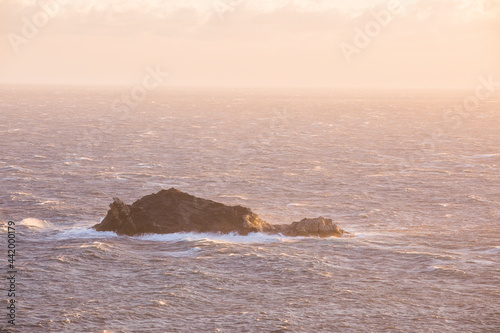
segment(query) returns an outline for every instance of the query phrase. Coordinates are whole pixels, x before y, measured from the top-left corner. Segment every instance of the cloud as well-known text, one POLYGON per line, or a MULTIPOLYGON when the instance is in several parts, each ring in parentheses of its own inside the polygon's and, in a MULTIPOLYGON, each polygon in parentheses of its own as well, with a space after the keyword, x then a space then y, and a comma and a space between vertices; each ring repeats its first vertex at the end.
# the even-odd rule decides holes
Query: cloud
POLYGON ((348 65, 339 47, 342 42, 352 44, 358 28, 362 30, 374 19, 374 14, 387 8, 387 1, 353 0, 349 2, 338 0, 186 0, 180 1, 140 0, 67 0, 50 19, 28 42, 19 44, 19 52, 15 53, 7 37, 13 34, 22 35, 26 20, 32 23, 35 15, 57 0, 0 0, 0 53, 4 59, 0 61, 0 75, 4 80, 67 81, 134 81, 145 66, 159 63, 173 72, 173 83, 240 85, 280 84, 334 86, 389 86, 466 85, 485 71, 498 68, 500 18, 500 0, 401 0, 403 10, 348 65))
MULTIPOLYGON (((263 26, 296 32, 305 31, 333 31, 369 17, 371 12, 386 5, 385 1, 355 1, 351 7, 334 0, 303 1, 297 0, 207 0, 161 1, 151 0, 147 1, 129 0, 59 0, 68 4, 59 4, 58 0, 4 0, 0 2, 0 12, 5 13, 0 28, 3 33, 19 30, 22 24, 22 17, 32 18, 36 13, 44 10, 44 5, 50 7, 55 5, 59 7, 58 12, 51 20, 50 24, 59 27, 52 32, 68 33, 92 32, 130 34, 143 32, 164 34, 179 33, 203 33, 203 29, 216 26, 227 29, 249 26, 256 28, 263 26), (217 7, 218 2, 229 4, 221 9, 217 7)), ((406 12, 403 18, 413 23, 438 21, 442 24, 457 25, 467 25, 470 21, 499 20, 500 0, 453 1, 447 0, 428 0, 410 1, 400 0, 406 12)))

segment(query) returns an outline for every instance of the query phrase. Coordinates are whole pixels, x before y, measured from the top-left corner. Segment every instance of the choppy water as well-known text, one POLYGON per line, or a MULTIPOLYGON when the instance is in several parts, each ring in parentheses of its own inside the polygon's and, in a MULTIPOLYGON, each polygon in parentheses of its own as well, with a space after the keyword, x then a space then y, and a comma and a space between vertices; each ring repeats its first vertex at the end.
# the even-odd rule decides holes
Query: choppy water
MULTIPOLYGON (((111 106, 127 89, 2 88, 0 95, 0 125, 1 221, 17 221, 18 298, 16 325, 19 332, 496 332, 500 328, 500 99, 497 94, 463 117, 448 112, 472 92, 435 93, 417 92, 273 92, 153 91, 133 109, 116 109, 111 106), (255 234, 249 236, 198 234, 149 235, 142 237, 124 237, 88 230, 104 216, 114 195, 129 203, 147 194, 171 187, 220 202, 246 205, 271 223, 291 222, 306 217, 328 216, 356 237, 323 239, 293 238, 255 234)), ((0 234, 6 240, 5 228, 0 234)))

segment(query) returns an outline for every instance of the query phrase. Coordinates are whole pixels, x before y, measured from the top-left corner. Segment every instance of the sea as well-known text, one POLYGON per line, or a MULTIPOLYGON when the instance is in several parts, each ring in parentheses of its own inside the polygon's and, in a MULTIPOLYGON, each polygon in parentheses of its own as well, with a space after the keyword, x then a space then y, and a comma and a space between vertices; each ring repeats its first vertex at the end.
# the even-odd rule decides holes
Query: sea
POLYGON ((500 93, 483 91, 479 99, 474 89, 449 91, 399 90, 345 90, 162 88, 146 92, 128 87, 0 86, 0 252, 1 285, 0 331, 10 332, 334 332, 500 332, 500 93), (331 219, 350 234, 340 238, 296 238, 255 233, 249 235, 184 233, 128 237, 90 229, 105 217, 114 196, 129 204, 142 197, 170 187, 225 204, 247 206, 269 223, 287 223, 320 216, 331 219), (15 262, 10 268, 8 261, 9 237, 15 238, 15 262), (10 272, 15 269, 15 297, 8 296, 10 272), (10 300, 15 299, 15 325, 9 324, 10 300), (9 236, 8 221, 14 222, 14 236, 9 236))

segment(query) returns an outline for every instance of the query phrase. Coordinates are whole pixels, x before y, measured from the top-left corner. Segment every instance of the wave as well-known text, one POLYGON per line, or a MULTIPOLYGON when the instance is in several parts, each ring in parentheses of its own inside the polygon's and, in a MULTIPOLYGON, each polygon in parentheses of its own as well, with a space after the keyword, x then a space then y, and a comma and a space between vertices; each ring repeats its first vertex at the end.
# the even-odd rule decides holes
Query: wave
POLYGON ((20 226, 18 225, 24 226, 30 229, 44 230, 49 229, 53 229, 54 225, 48 221, 42 220, 35 218, 27 218, 22 220, 16 225, 20 226))
POLYGON ((73 228, 60 230, 60 232, 51 238, 58 240, 65 239, 78 239, 113 238, 120 237, 115 233, 110 231, 108 232, 97 231, 94 229, 87 227, 77 227, 73 228))
POLYGON ((14 173, 19 172, 31 173, 34 172, 30 169, 23 167, 22 167, 15 165, 10 165, 6 166, 0 167, 0 171, 5 172, 10 172, 14 173))
POLYGON ((151 299, 150 302, 152 302, 156 305, 159 306, 163 306, 167 305, 167 302, 163 300, 155 300, 151 299))
POLYGON ((139 236, 134 236, 118 235, 114 232, 110 231, 97 231, 89 226, 58 227, 47 221, 41 220, 34 218, 27 218, 18 223, 23 225, 34 231, 47 233, 44 237, 51 240, 88 239, 102 239, 123 237, 133 241, 134 239, 141 240, 159 242, 201 242, 220 243, 235 244, 239 243, 244 244, 259 244, 276 243, 295 242, 313 240, 320 241, 337 241, 348 237, 337 238, 337 237, 322 238, 302 237, 289 237, 279 234, 253 233, 246 235, 242 235, 235 233, 222 234, 218 233, 183 232, 167 234, 147 234, 139 236))
POLYGON ((111 244, 97 241, 93 241, 92 243, 85 243, 80 245, 79 248, 94 249, 96 249, 104 252, 108 252, 116 247, 112 245, 111 244))
POLYGON ((32 225, 36 228, 43 222, 45 231, 59 231, 47 238, 54 240, 77 239, 100 239, 124 237, 131 240, 135 239, 142 240, 160 242, 191 242, 196 241, 201 242, 224 243, 265 243, 288 242, 292 242, 296 240, 302 239, 302 237, 287 237, 280 235, 272 235, 260 233, 251 233, 245 236, 233 233, 227 234, 189 232, 165 234, 148 234, 140 236, 130 236, 118 235, 114 232, 110 231, 97 231, 89 227, 75 227, 63 229, 58 229, 48 222, 35 219, 25 219, 27 224, 32 225))
POLYGON ((162 255, 169 257, 178 257, 176 258, 185 257, 197 257, 199 254, 201 250, 201 248, 197 247, 195 247, 188 250, 182 251, 164 251, 163 250, 162 255))
POLYGON ((500 253, 500 246, 496 246, 492 248, 485 251, 486 253, 493 254, 500 253))
POLYGON ((188 233, 156 234, 137 236, 137 238, 144 240, 165 242, 180 241, 190 241, 188 242, 196 241, 216 243, 267 243, 290 242, 301 239, 296 237, 294 238, 277 235, 272 235, 260 233, 251 233, 245 236, 234 233, 227 234, 205 233, 198 233, 190 232, 188 233))
POLYGON ((157 163, 139 163, 135 165, 137 167, 150 169, 155 168, 162 168, 163 166, 161 164, 157 163))
POLYGON ((44 200, 46 201, 41 201, 35 204, 36 206, 51 205, 58 205, 60 202, 56 200, 44 200))
POLYGON ((447 273, 464 275, 468 273, 464 271, 453 267, 441 266, 434 265, 436 266, 431 266, 426 268, 425 271, 428 272, 434 272, 447 273))
POLYGON ((492 153, 488 154, 481 154, 469 156, 466 156, 464 157, 476 159, 487 158, 495 157, 500 156, 500 154, 496 153, 492 153))
MULTIPOLYGON (((454 257, 452 255, 440 253, 427 252, 423 251, 411 250, 397 250, 396 253, 423 256, 427 256, 432 257, 436 259, 447 260, 452 260, 454 257)), ((433 266, 435 270, 437 268, 433 266)))
POLYGON ((306 207, 311 206, 311 204, 303 203, 291 203, 287 204, 287 206, 292 207, 306 207))

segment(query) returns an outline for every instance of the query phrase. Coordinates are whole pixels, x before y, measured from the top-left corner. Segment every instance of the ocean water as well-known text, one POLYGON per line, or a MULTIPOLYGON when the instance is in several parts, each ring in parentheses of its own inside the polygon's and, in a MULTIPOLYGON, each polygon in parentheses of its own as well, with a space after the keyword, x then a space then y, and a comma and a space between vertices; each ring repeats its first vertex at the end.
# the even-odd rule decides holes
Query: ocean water
MULTIPOLYGON (((500 96, 496 94, 467 110, 460 106, 473 91, 436 92, 414 91, 224 91, 168 89, 150 92, 135 105, 127 106, 120 100, 130 90, 123 88, 0 87, 0 213, 4 276, 7 271, 7 220, 16 221, 16 332, 499 332, 500 323, 500 96), (104 217, 114 195, 129 203, 141 197, 170 187, 227 204, 247 206, 270 223, 288 223, 306 217, 329 216, 354 237, 318 239, 256 234, 246 236, 191 233, 129 237, 89 229, 104 217)), ((7 329, 7 308, 0 310, 0 328, 7 329)), ((2 298, 7 301, 5 279, 2 298)))

